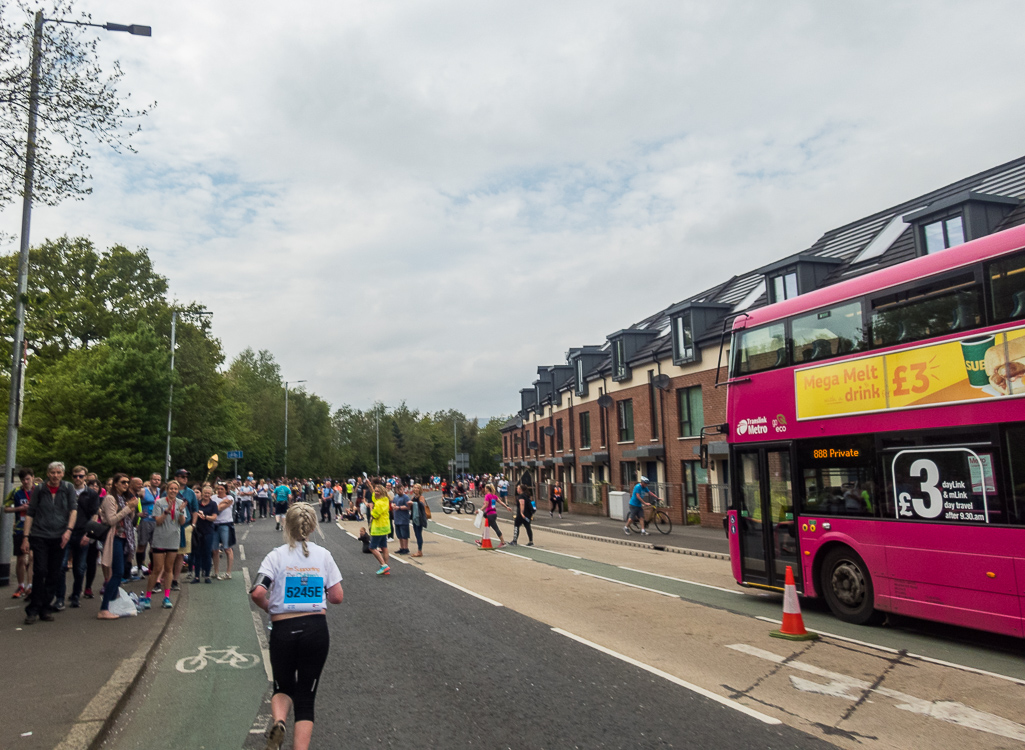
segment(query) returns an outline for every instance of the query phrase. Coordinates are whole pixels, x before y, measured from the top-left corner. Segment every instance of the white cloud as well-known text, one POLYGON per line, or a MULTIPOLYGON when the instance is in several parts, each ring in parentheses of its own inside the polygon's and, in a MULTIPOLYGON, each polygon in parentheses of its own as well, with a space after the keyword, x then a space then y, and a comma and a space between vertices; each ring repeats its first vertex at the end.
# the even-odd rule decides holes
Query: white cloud
MULTIPOLYGON (((1025 153, 1020 127, 1025 107, 1017 76, 1017 36, 1025 11, 1019 3, 716 3, 528 2, 500 4, 460 0, 324 3, 231 2, 166 4, 92 0, 82 5, 107 20, 153 25, 152 40, 111 33, 101 40, 104 53, 121 59, 133 102, 159 101, 137 140, 139 155, 96 154, 93 197, 35 213, 33 237, 86 234, 99 243, 147 247, 178 298, 199 300, 215 312, 214 329, 231 357, 246 346, 273 350, 286 378, 308 378, 308 387, 334 404, 406 401, 426 410, 453 406, 481 416, 514 411, 538 364, 558 363, 569 347, 593 342, 689 294, 809 245, 825 230, 1025 153)), ((16 211, 0 215, 1 228, 16 230, 16 211)))

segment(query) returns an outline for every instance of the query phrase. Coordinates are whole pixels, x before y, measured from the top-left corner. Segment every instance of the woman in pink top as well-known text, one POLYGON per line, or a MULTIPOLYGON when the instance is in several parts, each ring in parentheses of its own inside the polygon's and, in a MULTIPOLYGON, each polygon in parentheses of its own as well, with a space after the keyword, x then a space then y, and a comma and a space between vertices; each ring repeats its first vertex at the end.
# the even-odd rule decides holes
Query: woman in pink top
POLYGON ((487 484, 483 510, 484 517, 487 521, 489 527, 498 537, 500 541, 500 546, 505 546, 504 538, 497 524, 497 503, 501 503, 508 510, 512 510, 505 501, 499 498, 495 493, 495 487, 491 484, 487 484))

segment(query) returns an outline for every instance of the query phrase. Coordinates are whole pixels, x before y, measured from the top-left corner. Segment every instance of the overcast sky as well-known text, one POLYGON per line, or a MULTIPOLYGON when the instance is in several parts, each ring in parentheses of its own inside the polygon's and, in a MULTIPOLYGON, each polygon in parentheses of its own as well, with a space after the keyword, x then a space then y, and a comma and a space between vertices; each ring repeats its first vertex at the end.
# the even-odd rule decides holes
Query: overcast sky
MULTIPOLYGON (((205 303, 229 359, 246 347, 272 350, 287 380, 301 380, 335 406, 407 403, 428 411, 452 407, 480 417, 512 413, 539 364, 561 364, 569 347, 603 342, 606 335, 735 274, 806 248, 824 231, 1025 153, 1025 89, 1021 82, 1021 30, 1025 25, 1022 2, 659 2, 442 0, 313 2, 179 2, 92 0, 80 4, 98 20, 152 25, 152 39, 99 31, 104 56, 121 61, 134 104, 158 103, 135 140, 138 155, 96 151, 92 196, 35 212, 32 239, 83 234, 100 246, 146 247, 177 298, 205 303)), ((15 206, 0 214, 1 228, 16 233, 20 213, 15 206)))

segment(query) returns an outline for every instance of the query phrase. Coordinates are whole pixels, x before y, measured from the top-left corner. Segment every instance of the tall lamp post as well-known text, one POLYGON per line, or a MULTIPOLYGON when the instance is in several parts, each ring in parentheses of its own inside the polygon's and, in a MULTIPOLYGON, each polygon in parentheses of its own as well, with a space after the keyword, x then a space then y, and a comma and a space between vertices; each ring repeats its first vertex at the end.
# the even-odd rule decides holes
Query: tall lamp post
MULTIPOLYGON (((283 476, 287 479, 288 474, 287 469, 288 439, 288 395, 289 381, 285 381, 285 423, 284 446, 284 457, 283 476)), ((308 382, 305 380, 299 380, 295 381, 290 381, 295 384, 308 382)))
MULTIPOLYGON (((20 396, 23 379, 23 354, 25 326, 25 307, 29 262, 30 227, 34 185, 34 168, 39 98, 39 83, 41 63, 42 32, 44 23, 58 23, 81 26, 92 26, 111 31, 119 31, 141 36, 151 36, 151 27, 138 25, 102 24, 54 19, 45 19, 40 10, 35 16, 32 47, 29 110, 28 115, 20 249, 19 253, 15 317, 16 321, 12 354, 4 484, 5 494, 12 485, 20 420, 20 396)), ((13 553, 13 514, 0 514, 0 588, 10 584, 10 560, 13 553)))
MULTIPOLYGON (((176 322, 178 311, 173 309, 172 313, 171 332, 171 357, 170 366, 171 376, 167 425, 164 477, 167 481, 170 477, 172 420, 174 384, 173 379, 175 367, 176 335, 176 322)), ((212 316, 213 313, 208 311, 198 311, 193 314, 201 316, 212 316)))
POLYGON ((390 408, 383 404, 375 404, 375 419, 376 441, 376 460, 377 470, 376 475, 380 477, 380 443, 379 420, 381 409, 385 409, 390 408))

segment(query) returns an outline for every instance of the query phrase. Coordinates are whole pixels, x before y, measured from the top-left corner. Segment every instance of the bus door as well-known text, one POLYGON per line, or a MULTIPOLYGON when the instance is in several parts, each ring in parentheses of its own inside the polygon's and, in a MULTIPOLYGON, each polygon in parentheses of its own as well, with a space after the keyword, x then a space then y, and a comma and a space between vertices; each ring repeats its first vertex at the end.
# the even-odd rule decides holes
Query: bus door
POLYGON ((794 507, 790 444, 766 447, 735 448, 733 460, 740 505, 738 513, 742 573, 744 582, 781 589, 784 585, 786 565, 791 565, 796 580, 800 585, 801 571, 798 558, 798 540, 794 507))

